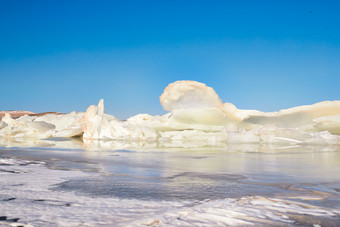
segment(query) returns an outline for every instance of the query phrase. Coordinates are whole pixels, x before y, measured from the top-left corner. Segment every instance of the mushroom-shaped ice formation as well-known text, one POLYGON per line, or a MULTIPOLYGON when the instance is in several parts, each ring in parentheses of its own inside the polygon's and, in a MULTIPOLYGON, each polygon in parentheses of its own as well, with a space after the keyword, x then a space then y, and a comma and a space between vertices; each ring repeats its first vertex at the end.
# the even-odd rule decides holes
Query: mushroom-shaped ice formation
POLYGON ((165 89, 163 93, 160 97, 160 102, 164 109, 168 111, 172 111, 177 109, 198 108, 205 108, 218 107, 222 105, 223 103, 219 97, 216 93, 213 88, 207 86, 203 83, 198 82, 194 81, 176 81, 176 82, 169 84, 165 89))
POLYGON ((177 122, 189 124, 220 125, 224 125, 231 122, 239 122, 244 119, 239 113, 238 109, 232 103, 223 103, 213 88, 207 86, 203 83, 192 81, 176 81, 176 82, 169 84, 165 89, 163 93, 160 97, 160 102, 164 109, 172 112, 173 119, 177 122))

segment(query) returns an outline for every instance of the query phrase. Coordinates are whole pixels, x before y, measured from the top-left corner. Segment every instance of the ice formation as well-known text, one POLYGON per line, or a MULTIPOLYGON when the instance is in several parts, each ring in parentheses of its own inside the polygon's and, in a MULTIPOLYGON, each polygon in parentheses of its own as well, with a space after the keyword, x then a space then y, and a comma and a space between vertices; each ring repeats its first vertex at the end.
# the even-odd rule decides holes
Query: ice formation
POLYGON ((120 120, 111 115, 105 114, 103 100, 100 100, 97 106, 93 105, 89 107, 85 113, 75 112, 63 115, 49 114, 42 116, 30 116, 26 115, 16 119, 11 118, 9 114, 5 115, 0 122, 0 137, 7 139, 18 138, 30 138, 41 139, 55 137, 80 137, 86 140, 108 140, 120 142, 156 142, 163 146, 173 146, 189 141, 195 143, 214 145, 222 143, 261 143, 270 144, 274 143, 285 144, 313 144, 340 145, 340 101, 328 101, 282 110, 278 112, 263 112, 255 110, 242 110, 229 103, 223 103, 214 89, 196 81, 178 81, 168 85, 160 97, 161 106, 170 113, 158 116, 153 116, 146 114, 140 114, 125 120, 120 120))

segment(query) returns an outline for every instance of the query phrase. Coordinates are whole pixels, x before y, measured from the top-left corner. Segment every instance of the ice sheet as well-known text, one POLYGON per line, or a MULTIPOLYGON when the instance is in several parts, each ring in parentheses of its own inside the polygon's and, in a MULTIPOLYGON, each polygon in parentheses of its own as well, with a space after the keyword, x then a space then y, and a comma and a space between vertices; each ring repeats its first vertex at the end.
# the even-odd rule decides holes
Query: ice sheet
MULTIPOLYGON (((274 190, 270 193, 266 192, 266 188, 273 186, 263 184, 259 186, 260 191, 252 192, 257 194, 262 191, 268 195, 243 195, 220 198, 218 187, 212 182, 222 182, 228 186, 221 191, 226 194, 233 195, 227 189, 236 191, 240 181, 247 178, 237 175, 212 173, 186 172, 163 178, 168 188, 173 191, 167 194, 163 187, 158 186, 152 188, 155 180, 151 177, 145 177, 140 183, 135 176, 129 180, 118 180, 127 175, 104 175, 97 172, 85 172, 74 170, 59 170, 55 168, 47 168, 46 163, 41 161, 30 161, 23 159, 0 158, 0 212, 1 216, 0 225, 43 226, 111 226, 227 226, 251 225, 288 226, 311 226, 319 224, 323 226, 336 226, 339 222, 340 209, 319 205, 314 205, 309 201, 321 201, 329 197, 332 193, 312 190, 307 190, 297 193, 303 188, 281 185, 298 192, 289 196, 285 195, 283 199, 278 192, 283 190, 278 183, 279 190, 274 190), (124 190, 120 190, 125 196, 118 194, 111 195, 107 193, 125 186, 124 190), (190 196, 182 199, 166 199, 175 198, 178 193, 190 196), (201 189, 200 194, 208 198, 191 196, 191 194, 196 195, 197 189, 201 189), (146 196, 150 195, 153 199, 147 199, 135 196, 139 194, 146 196), (157 199, 156 193, 164 194, 164 199, 157 199), (182 185, 190 179, 190 185, 182 185), (199 188, 201 184, 207 188, 199 188), (192 187, 191 191, 185 187, 192 187)), ((130 159, 135 159, 139 156, 129 154, 130 159)), ((185 168, 189 165, 180 165, 185 168)), ((239 187, 240 191, 246 190, 239 187)), ((246 188, 252 188, 251 184, 246 188)), ((245 189, 250 193, 249 189, 245 189)))

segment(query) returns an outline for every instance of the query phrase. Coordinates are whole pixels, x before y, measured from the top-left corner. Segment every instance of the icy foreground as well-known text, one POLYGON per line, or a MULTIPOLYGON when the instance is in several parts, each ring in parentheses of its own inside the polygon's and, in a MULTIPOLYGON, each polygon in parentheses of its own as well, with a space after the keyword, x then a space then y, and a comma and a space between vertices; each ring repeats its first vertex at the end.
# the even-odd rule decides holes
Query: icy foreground
POLYGON ((98 173, 91 172, 54 170, 47 168, 45 163, 42 162, 0 158, 0 209, 1 217, 0 226, 24 226, 28 227, 35 226, 338 226, 340 213, 339 209, 310 205, 311 201, 322 201, 325 193, 316 193, 305 191, 305 195, 296 195, 286 199, 278 197, 252 196, 246 196, 213 200, 208 199, 204 200, 151 201, 113 197, 91 196, 87 194, 68 190, 59 190, 60 185, 71 183, 75 179, 81 179, 81 182, 90 182, 96 179, 100 178, 98 173))
POLYGON ((7 113, 0 122, 0 137, 5 140, 14 138, 41 139, 56 137, 81 137, 85 140, 105 140, 129 142, 143 141, 149 143, 156 142, 161 146, 167 147, 178 146, 185 146, 189 147, 197 142, 207 145, 214 145, 236 143, 292 144, 311 144, 340 145, 340 101, 328 101, 317 103, 313 105, 303 106, 282 110, 278 112, 263 112, 255 110, 240 110, 230 103, 223 103, 214 90, 202 83, 191 81, 178 81, 168 85, 160 97, 161 106, 170 113, 159 116, 153 116, 146 114, 139 114, 123 121, 111 115, 105 114, 103 100, 100 100, 97 106, 91 105, 85 113, 81 112, 74 112, 63 115, 49 114, 42 116, 32 116, 26 115, 14 120, 7 113))

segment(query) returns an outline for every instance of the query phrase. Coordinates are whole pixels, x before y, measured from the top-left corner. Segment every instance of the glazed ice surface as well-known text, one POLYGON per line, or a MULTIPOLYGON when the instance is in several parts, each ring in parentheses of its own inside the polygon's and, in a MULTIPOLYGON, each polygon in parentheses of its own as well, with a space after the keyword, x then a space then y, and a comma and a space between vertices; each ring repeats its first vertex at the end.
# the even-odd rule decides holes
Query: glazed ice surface
MULTIPOLYGON (((184 148, 160 152, 151 150, 147 152, 130 150, 102 151, 74 149, 9 148, 0 150, 0 213, 2 218, 0 225, 51 226, 205 226, 340 226, 340 150, 332 147, 303 146, 299 147, 263 146, 261 151, 254 152, 250 146, 234 145, 227 148, 210 147, 184 148)), ((60 146, 65 146, 71 141, 64 141, 60 146)))

